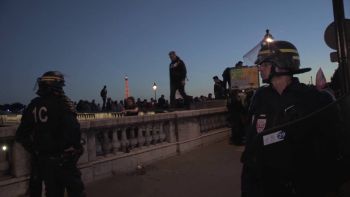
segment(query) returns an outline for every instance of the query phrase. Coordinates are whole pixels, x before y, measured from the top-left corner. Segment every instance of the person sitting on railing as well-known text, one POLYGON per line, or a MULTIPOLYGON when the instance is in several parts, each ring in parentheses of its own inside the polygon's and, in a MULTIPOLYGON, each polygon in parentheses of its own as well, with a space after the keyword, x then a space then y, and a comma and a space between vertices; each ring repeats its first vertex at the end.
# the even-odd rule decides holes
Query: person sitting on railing
POLYGON ((122 112, 127 116, 133 116, 138 115, 139 109, 136 104, 135 101, 134 97, 129 97, 126 99, 125 108, 122 112))

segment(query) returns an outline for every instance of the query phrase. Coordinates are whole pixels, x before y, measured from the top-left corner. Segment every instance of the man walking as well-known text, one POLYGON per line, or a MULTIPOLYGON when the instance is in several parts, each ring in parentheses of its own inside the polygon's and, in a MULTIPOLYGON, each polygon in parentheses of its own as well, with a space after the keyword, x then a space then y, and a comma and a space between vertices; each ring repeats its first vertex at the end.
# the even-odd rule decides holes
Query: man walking
POLYGON ((176 54, 175 51, 171 51, 170 53, 169 51, 169 57, 171 61, 169 68, 170 72, 170 103, 172 107, 176 107, 176 101, 175 97, 176 91, 178 91, 183 99, 186 107, 189 107, 190 98, 189 97, 185 92, 185 83, 187 72, 185 64, 176 54))

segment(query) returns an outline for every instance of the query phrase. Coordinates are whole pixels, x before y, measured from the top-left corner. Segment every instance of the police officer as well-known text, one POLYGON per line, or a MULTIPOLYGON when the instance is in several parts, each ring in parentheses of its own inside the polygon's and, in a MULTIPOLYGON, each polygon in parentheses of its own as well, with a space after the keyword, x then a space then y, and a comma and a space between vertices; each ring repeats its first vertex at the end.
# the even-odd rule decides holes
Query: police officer
POLYGON ((258 54, 256 63, 259 67, 261 78, 267 85, 258 89, 252 99, 249 111, 251 118, 251 126, 247 135, 246 146, 241 159, 243 163, 242 180, 242 196, 246 197, 303 196, 321 196, 332 190, 332 173, 330 173, 334 163, 336 152, 333 142, 332 127, 333 123, 331 119, 327 120, 320 116, 319 120, 304 121, 300 124, 290 125, 272 132, 266 133, 271 129, 301 119, 332 102, 331 97, 299 82, 293 75, 307 72, 311 68, 300 68, 299 54, 295 46, 288 41, 276 41, 264 44, 258 54))
MULTIPOLYGON (((84 187, 81 179, 81 175, 76 165, 78 159, 81 155, 82 151, 80 127, 73 104, 64 94, 63 87, 65 82, 62 73, 55 71, 50 71, 43 74, 37 81, 39 88, 37 92, 38 97, 32 100, 24 112, 19 126, 16 133, 16 140, 35 158, 34 167, 39 171, 35 174, 39 174, 45 183, 46 193, 46 197, 63 197, 66 188, 69 197, 76 197, 85 196, 84 187)), ((30 184, 30 190, 35 190, 41 182, 41 180, 36 180, 35 184, 30 184)), ((39 191, 32 191, 31 196, 37 195, 39 191)))

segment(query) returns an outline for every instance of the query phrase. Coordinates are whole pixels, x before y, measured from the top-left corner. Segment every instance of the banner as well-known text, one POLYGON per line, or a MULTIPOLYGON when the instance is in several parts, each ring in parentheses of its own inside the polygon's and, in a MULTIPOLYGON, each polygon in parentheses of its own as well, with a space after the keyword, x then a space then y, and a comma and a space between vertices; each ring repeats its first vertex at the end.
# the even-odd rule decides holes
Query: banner
POLYGON ((231 89, 244 89, 253 88, 255 89, 259 87, 259 77, 258 68, 254 66, 254 67, 231 68, 230 73, 231 89))

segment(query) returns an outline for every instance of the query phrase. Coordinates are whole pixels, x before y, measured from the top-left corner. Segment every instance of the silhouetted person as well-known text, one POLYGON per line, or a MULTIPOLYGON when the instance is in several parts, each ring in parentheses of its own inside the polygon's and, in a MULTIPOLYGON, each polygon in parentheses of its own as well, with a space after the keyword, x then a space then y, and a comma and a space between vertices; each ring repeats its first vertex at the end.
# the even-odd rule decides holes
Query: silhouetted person
POLYGON ((92 100, 91 105, 91 111, 93 112, 97 112, 98 110, 97 103, 96 105, 95 100, 92 100))
POLYGON ((102 98, 103 102, 102 109, 103 112, 106 108, 106 104, 107 94, 106 84, 101 91, 100 94, 102 98))
POLYGON ((185 92, 185 83, 187 72, 186 67, 183 61, 176 55, 175 51, 172 51, 168 53, 171 60, 171 62, 169 67, 170 73, 170 103, 173 107, 176 106, 175 100, 176 101, 175 95, 177 90, 179 92, 184 101, 185 106, 189 106, 190 99, 188 95, 185 92))
POLYGON ((214 83, 214 91, 215 99, 224 99, 225 97, 225 90, 223 82, 217 77, 219 76, 215 76, 213 77, 214 83))
POLYGON ((108 98, 106 103, 105 110, 108 111, 112 111, 112 99, 110 98, 108 98))
POLYGON ((244 140, 245 132, 244 117, 245 119, 244 107, 241 101, 241 99, 239 95, 239 90, 235 89, 237 90, 230 90, 229 97, 227 104, 227 106, 229 114, 229 120, 231 127, 231 134, 230 143, 233 144, 238 145, 242 145, 244 140))
POLYGON ((225 90, 225 94, 229 93, 228 92, 228 88, 229 90, 231 86, 230 74, 230 70, 233 68, 227 67, 223 72, 222 76, 223 78, 223 86, 225 90))
POLYGON ((243 62, 242 61, 238 61, 235 65, 235 68, 243 68, 244 66, 243 67, 243 62))
POLYGON ((59 72, 55 71, 50 71, 43 74, 37 81, 39 88, 36 94, 39 96, 33 99, 24 112, 19 126, 16 133, 16 140, 32 155, 33 167, 37 176, 31 176, 30 184, 31 196, 41 196, 41 181, 44 180, 46 193, 46 197, 63 197, 65 189, 70 197, 81 197, 85 196, 84 187, 79 170, 76 165, 79 158, 83 152, 83 148, 81 144, 81 138, 80 125, 76 116, 77 115, 73 104, 63 91, 63 87, 65 83, 63 75, 59 72))
POLYGON ((136 104, 135 101, 134 97, 128 97, 126 100, 125 110, 124 108, 123 113, 127 116, 133 116, 138 115, 139 109, 136 104))
POLYGON ((165 97, 166 96, 162 95, 161 96, 158 100, 158 107, 162 109, 166 108, 166 102, 165 97))

